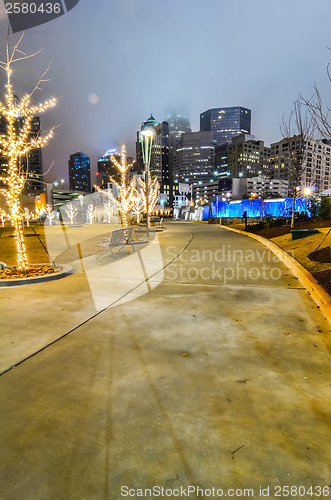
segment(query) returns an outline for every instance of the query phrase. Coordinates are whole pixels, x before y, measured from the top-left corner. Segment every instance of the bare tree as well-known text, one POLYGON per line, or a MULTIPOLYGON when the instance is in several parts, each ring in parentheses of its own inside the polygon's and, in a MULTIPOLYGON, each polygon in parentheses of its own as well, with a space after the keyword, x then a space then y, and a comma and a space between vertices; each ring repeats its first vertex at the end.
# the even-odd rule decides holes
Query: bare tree
POLYGON ((102 193, 107 196, 120 213, 123 227, 125 228, 129 226, 128 215, 133 205, 134 199, 135 182, 133 178, 129 183, 128 178, 129 169, 133 165, 127 164, 127 160, 125 147, 123 144, 121 152, 121 160, 119 163, 114 156, 111 156, 111 160, 118 170, 122 179, 118 183, 113 177, 109 177, 110 181, 116 185, 119 194, 116 199, 111 192, 101 190, 98 186, 94 186, 97 191, 102 193))
POLYGON ((148 183, 148 193, 147 190, 146 183, 142 179, 138 179, 138 184, 139 190, 136 190, 137 196, 140 197, 144 207, 144 210, 147 214, 147 194, 148 196, 148 215, 151 215, 155 207, 158 197, 159 188, 160 188, 157 177, 149 178, 148 183))
POLYGON ((293 201, 291 221, 291 228, 294 228, 295 207, 297 195, 297 188, 300 182, 302 176, 306 168, 308 152, 308 143, 312 138, 313 126, 313 122, 309 113, 305 110, 303 110, 303 103, 299 100, 294 102, 293 109, 288 119, 282 118, 281 132, 283 137, 287 142, 288 146, 287 156, 289 180, 293 190, 293 201))
POLYGON ((97 210, 94 206, 93 204, 89 204, 87 210, 87 217, 90 224, 93 224, 93 221, 97 214, 97 210))
POLYGON ((8 215, 14 228, 14 235, 17 251, 17 263, 18 269, 27 272, 29 268, 27 255, 24 242, 23 223, 24 213, 21 206, 21 194, 26 182, 28 173, 24 166, 23 159, 30 150, 44 147, 52 137, 54 133, 54 126, 48 133, 43 136, 31 137, 31 122, 34 116, 47 110, 56 104, 56 99, 52 98, 40 104, 32 105, 32 99, 36 90, 41 90, 40 85, 47 80, 45 76, 48 69, 43 73, 32 92, 25 94, 19 102, 12 84, 13 65, 17 62, 28 59, 37 54, 27 55, 19 49, 23 34, 12 49, 9 45, 9 39, 7 40, 6 61, 0 61, 0 66, 6 73, 6 88, 4 104, 0 101, 0 115, 4 120, 7 126, 7 134, 0 137, 0 154, 8 160, 8 168, 0 177, 0 193, 4 196, 8 209, 8 215), (22 124, 18 127, 18 118, 22 124))
POLYGON ((134 197, 133 206, 133 210, 136 215, 137 219, 137 224, 139 224, 140 220, 140 216, 143 212, 144 210, 144 206, 141 198, 140 195, 138 195, 134 197))
POLYGON ((46 204, 45 211, 46 217, 47 217, 49 221, 49 225, 52 225, 52 221, 56 214, 54 210, 53 210, 51 205, 46 204))
POLYGON ((107 217, 107 222, 110 223, 111 223, 111 219, 113 214, 114 206, 110 201, 106 201, 108 202, 104 203, 104 210, 105 214, 107 217))
POLYGON ((70 221, 70 225, 74 225, 74 220, 78 213, 78 209, 71 203, 67 206, 66 213, 70 221))
MULTIPOLYGON (((305 104, 316 129, 324 139, 331 139, 331 127, 330 118, 331 108, 324 105, 321 95, 316 82, 315 82, 313 87, 314 91, 313 96, 309 99, 304 98, 300 93, 301 100, 305 104)), ((328 63, 326 70, 328 79, 331 84, 331 63, 328 63)))

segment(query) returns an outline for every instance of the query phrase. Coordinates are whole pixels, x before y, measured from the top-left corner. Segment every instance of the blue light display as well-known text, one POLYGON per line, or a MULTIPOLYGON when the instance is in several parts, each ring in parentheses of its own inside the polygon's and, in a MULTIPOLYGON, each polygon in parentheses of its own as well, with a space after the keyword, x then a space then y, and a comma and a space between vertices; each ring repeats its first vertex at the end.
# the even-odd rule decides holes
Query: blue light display
MULTIPOLYGON (((280 200, 274 200, 270 199, 266 200, 258 199, 247 199, 240 201, 234 201, 230 202, 224 201, 219 201, 211 203, 211 206, 204 206, 203 221, 208 220, 209 217, 218 218, 222 217, 229 218, 243 217, 243 214, 246 210, 248 218, 265 217, 271 216, 274 217, 290 217, 292 213, 293 202, 293 198, 287 198, 280 200)), ((300 213, 307 213, 310 218, 310 199, 306 200, 306 197, 297 197, 295 205, 295 212, 300 213), (307 204, 307 211, 306 208, 306 202, 307 204)))

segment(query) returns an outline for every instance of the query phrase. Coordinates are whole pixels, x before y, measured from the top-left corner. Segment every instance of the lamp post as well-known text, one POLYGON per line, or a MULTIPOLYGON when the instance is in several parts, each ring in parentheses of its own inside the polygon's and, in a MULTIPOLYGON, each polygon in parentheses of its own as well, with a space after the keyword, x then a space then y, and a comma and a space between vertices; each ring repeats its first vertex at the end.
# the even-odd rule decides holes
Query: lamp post
POLYGON ((152 145, 154 135, 154 131, 151 129, 145 129, 140 132, 139 139, 141 143, 143 158, 145 169, 145 174, 146 196, 146 209, 147 215, 146 213, 147 220, 146 218, 147 230, 147 238, 149 235, 149 227, 150 223, 149 210, 149 172, 151 155, 152 145))

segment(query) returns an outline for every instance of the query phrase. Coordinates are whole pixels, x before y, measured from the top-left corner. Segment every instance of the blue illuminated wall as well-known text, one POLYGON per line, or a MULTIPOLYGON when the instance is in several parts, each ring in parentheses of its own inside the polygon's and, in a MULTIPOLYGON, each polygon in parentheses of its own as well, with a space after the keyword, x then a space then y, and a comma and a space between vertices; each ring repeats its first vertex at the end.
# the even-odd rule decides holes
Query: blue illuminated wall
MULTIPOLYGON (((248 199, 237 202, 218 201, 213 203, 209 206, 204 207, 203 220, 208 220, 208 217, 218 218, 222 217, 226 218, 243 217, 243 213, 247 211, 247 216, 251 218, 265 216, 280 217, 291 216, 293 203, 293 198, 286 198, 280 201, 276 200, 248 199)), ((306 213, 306 197, 300 197, 296 199, 295 208, 295 212, 300 213, 306 213)), ((309 208, 310 204, 308 199, 307 215, 311 215, 309 208)))

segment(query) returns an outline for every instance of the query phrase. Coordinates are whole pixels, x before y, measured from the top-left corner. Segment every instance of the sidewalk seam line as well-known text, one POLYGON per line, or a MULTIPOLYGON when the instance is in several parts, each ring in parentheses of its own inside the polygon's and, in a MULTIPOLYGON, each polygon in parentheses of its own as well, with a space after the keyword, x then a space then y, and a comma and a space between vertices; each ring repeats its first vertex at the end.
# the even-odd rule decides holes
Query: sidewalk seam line
POLYGON ((32 358, 66 337, 70 334, 75 332, 79 328, 110 308, 125 297, 135 290, 144 283, 159 273, 171 264, 185 251, 192 241, 194 237, 193 233, 191 231, 191 237, 186 246, 182 249, 178 255, 164 266, 157 271, 152 275, 141 282, 118 299, 86 320, 59 337, 36 351, 10 367, 0 373, 0 377, 20 365, 32 358))

